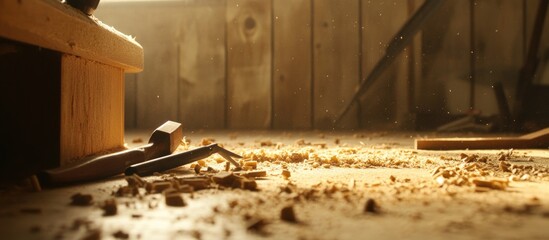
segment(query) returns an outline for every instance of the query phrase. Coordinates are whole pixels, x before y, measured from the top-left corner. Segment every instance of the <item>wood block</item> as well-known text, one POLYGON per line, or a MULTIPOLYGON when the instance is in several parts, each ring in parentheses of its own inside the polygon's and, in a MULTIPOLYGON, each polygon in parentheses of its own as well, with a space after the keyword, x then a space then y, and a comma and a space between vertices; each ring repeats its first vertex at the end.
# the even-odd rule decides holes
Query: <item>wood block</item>
POLYGON ((122 69, 70 55, 63 54, 61 58, 61 87, 60 158, 60 165, 65 165, 75 159, 84 156, 107 150, 123 148, 124 140, 124 73, 122 69))
POLYGON ((227 127, 232 128, 267 128, 271 126, 272 103, 271 98, 271 63, 272 59, 271 44, 271 0, 227 0, 227 7, 227 81, 227 127))
POLYGON ((312 2, 304 0, 297 1, 293 0, 278 0, 273 2, 273 12, 274 16, 273 27, 273 122, 273 128, 278 129, 307 129, 312 127, 312 93, 311 89, 312 85, 311 30, 311 10, 312 2))

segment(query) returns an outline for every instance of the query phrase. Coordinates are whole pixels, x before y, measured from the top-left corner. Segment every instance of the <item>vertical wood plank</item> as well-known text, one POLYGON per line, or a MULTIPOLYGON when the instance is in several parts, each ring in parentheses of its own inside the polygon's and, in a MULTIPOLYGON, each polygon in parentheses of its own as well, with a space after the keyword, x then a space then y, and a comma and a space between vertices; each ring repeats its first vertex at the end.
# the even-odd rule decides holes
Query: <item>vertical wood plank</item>
POLYGON ((227 124, 229 128, 269 128, 271 124, 272 105, 271 94, 271 70, 272 66, 271 37, 271 0, 227 0, 227 82, 227 124))
POLYGON ((520 69, 524 60, 523 41, 523 1, 495 0, 484 0, 475 2, 475 47, 476 58, 475 69, 476 82, 475 103, 476 108, 486 115, 497 114, 498 112, 497 104, 492 87, 496 81, 501 81, 504 85, 509 102, 513 102, 514 96, 509 93, 514 93, 520 69))
POLYGON ((291 129, 289 128, 306 129, 312 126, 311 112, 312 105, 311 100, 312 75, 311 68, 312 61, 311 56, 311 0, 275 0, 273 3, 273 35, 273 108, 273 127, 280 129, 291 129))
MULTIPOLYGON (((313 30, 314 48, 313 55, 314 73, 313 100, 314 128, 332 128, 336 119, 341 111, 351 99, 356 87, 359 82, 359 40, 358 1, 345 1, 344 5, 340 1, 334 0, 316 0, 313 4, 313 30)), ((337 127, 350 128, 356 128, 358 125, 357 114, 357 108, 353 107, 337 127)))
MULTIPOLYGON (((405 87, 408 75, 408 66, 407 61, 408 49, 405 49, 377 81, 368 92, 363 95, 361 101, 361 125, 366 128, 374 128, 380 125, 399 123, 395 120, 397 111, 402 119, 407 106, 407 91, 405 87)), ((373 0, 369 1, 362 1, 361 15, 362 19, 362 67, 361 65, 362 76, 365 77, 369 74, 375 65, 384 54, 387 47, 392 38, 400 29, 408 17, 408 10, 407 1, 398 1, 373 0)))
POLYGON ((428 22, 422 36, 423 54, 423 76, 418 83, 418 96, 419 106, 418 111, 424 114, 466 114, 469 110, 469 105, 470 60, 470 39, 471 35, 470 22, 470 1, 449 1, 441 6, 441 8, 432 16, 432 20, 428 22))
POLYGON ((115 67, 69 55, 63 55, 61 59, 61 113, 60 134, 61 138, 60 161, 62 166, 77 158, 111 149, 122 148, 124 141, 123 114, 124 100, 123 95, 124 91, 123 70, 115 67))
POLYGON ((180 119, 184 124, 186 128, 223 128, 225 123, 225 15, 226 6, 224 0, 202 0, 181 9, 181 16, 179 48, 179 109, 178 114, 180 119))

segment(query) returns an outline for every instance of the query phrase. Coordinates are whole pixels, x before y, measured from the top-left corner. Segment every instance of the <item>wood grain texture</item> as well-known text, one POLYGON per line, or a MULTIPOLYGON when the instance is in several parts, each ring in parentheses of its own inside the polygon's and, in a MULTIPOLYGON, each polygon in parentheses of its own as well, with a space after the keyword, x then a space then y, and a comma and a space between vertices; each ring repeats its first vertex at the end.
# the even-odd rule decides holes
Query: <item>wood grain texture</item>
POLYGON ((225 14, 226 6, 224 0, 204 0, 180 9, 180 14, 183 16, 179 25, 180 37, 178 51, 179 56, 178 79, 179 83, 178 104, 178 119, 183 122, 186 128, 225 128, 225 64, 225 31, 226 21, 225 14))
MULTIPOLYGON (((396 116, 397 110, 401 119, 404 111, 406 113, 407 99, 406 81, 408 80, 408 49, 407 49, 399 55, 391 65, 371 88, 368 92, 363 95, 361 101, 361 126, 367 128, 374 128, 380 124, 398 124, 396 116)), ((374 0, 374 1, 362 1, 362 64, 361 69, 363 77, 368 75, 375 65, 384 54, 389 43, 408 18, 408 7, 406 1, 392 1, 374 0)))
MULTIPOLYGON (((359 80, 359 23, 358 16, 359 14, 358 1, 346 1, 344 5, 340 1, 334 0, 319 0, 313 2, 313 8, 314 20, 313 24, 314 54, 313 58, 314 66, 313 100, 314 128, 332 128, 337 115, 351 99, 359 80)), ((353 129, 357 127, 358 123, 356 107, 354 107, 342 121, 338 127, 353 129)))
POLYGON ((426 29, 423 33, 422 43, 423 47, 423 77, 418 83, 418 92, 419 112, 430 113, 444 114, 448 112, 452 114, 466 114, 469 110, 469 101, 470 93, 469 89, 470 75, 470 39, 471 35, 470 24, 470 5, 469 1, 450 1, 443 5, 432 17, 432 21, 427 22, 426 29))
POLYGON ((273 2, 273 62, 273 127, 276 129, 307 129, 312 127, 312 103, 311 99, 312 75, 311 67, 312 63, 311 54, 311 5, 311 0, 277 0, 273 2))
POLYGON ((227 7, 227 85, 227 127, 232 128, 267 128, 271 126, 272 103, 271 96, 271 70, 272 66, 271 37, 271 0, 227 0, 227 7))
POLYGON ((50 0, 27 0, 23 1, 3 0, 0 3, 0 36, 10 39, 78 56, 112 65, 130 72, 140 72, 143 68, 143 49, 137 42, 112 28, 105 25, 58 1, 50 0))
POLYGON ((70 55, 62 55, 61 60, 61 83, 60 152, 60 164, 63 166, 77 158, 111 149, 122 148, 124 143, 124 91, 123 70, 118 68, 70 55))
POLYGON ((514 93, 520 69, 523 63, 525 53, 523 49, 523 1, 487 0, 482 1, 476 1, 475 10, 475 43, 474 47, 476 56, 475 69, 476 82, 475 103, 476 108, 486 115, 497 114, 497 103, 493 91, 492 86, 494 82, 501 81, 505 88, 509 102, 514 102, 514 95, 508 93, 514 93))

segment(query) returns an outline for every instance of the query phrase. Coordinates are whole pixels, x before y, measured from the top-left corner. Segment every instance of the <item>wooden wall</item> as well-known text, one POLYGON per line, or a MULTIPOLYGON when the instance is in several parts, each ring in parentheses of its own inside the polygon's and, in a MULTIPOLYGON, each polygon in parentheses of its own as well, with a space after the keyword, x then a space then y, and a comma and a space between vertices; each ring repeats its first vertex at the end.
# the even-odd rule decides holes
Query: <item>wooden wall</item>
MULTIPOLYGON (((152 128, 169 119, 183 122, 186 128, 317 129, 331 129, 339 111, 347 104, 359 83, 371 70, 393 36, 424 0, 184 0, 162 1, 108 1, 104 0, 96 12, 99 19, 123 32, 135 36, 145 49, 145 69, 142 73, 126 76, 126 128, 152 128)), ((525 53, 525 39, 531 30, 538 0, 458 0, 446 2, 427 25, 428 29, 417 35, 413 42, 351 110, 338 129, 373 128, 380 125, 403 128, 413 124, 413 116, 418 113, 447 114, 458 114, 468 112, 470 105, 486 113, 496 113, 497 109, 491 86, 496 81, 503 81, 511 102, 513 90, 525 53), (474 74, 475 98, 470 102, 471 79, 474 74)), ((543 49, 548 49, 547 41, 542 41, 543 49)))

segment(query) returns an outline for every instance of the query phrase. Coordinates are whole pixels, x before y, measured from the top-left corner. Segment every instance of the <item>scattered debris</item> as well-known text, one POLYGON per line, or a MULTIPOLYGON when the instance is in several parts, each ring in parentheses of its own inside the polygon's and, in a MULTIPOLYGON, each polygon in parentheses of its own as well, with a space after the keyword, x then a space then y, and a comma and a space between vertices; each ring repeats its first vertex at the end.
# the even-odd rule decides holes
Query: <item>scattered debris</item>
POLYGON ((205 146, 209 145, 215 142, 215 139, 211 138, 203 138, 201 141, 200 145, 205 146))
POLYGON ((117 239, 127 239, 129 238, 129 234, 123 231, 123 230, 119 230, 112 234, 113 237, 117 239))
POLYGON ((293 206, 287 206, 283 208, 282 207, 280 214, 281 221, 282 220, 288 222, 295 223, 297 222, 297 218, 296 218, 293 206))
POLYGON ((110 198, 112 199, 109 199, 105 200, 101 208, 102 208, 104 212, 103 215, 106 216, 112 216, 117 214, 117 204, 116 199, 110 198))
POLYGON ((377 203, 374 199, 370 198, 369 197, 366 201, 364 209, 365 214, 366 213, 379 213, 379 207, 377 203))
POLYGON ((179 193, 175 193, 171 192, 164 195, 165 199, 165 202, 167 206, 178 207, 182 207, 186 206, 186 202, 184 201, 183 196, 179 193))
POLYGON ((291 176, 291 174, 289 170, 285 169, 283 169, 281 174, 285 179, 289 179, 291 176))
POLYGON ((71 205, 78 206, 90 206, 93 202, 93 197, 89 194, 85 194, 77 193, 71 196, 71 205))

